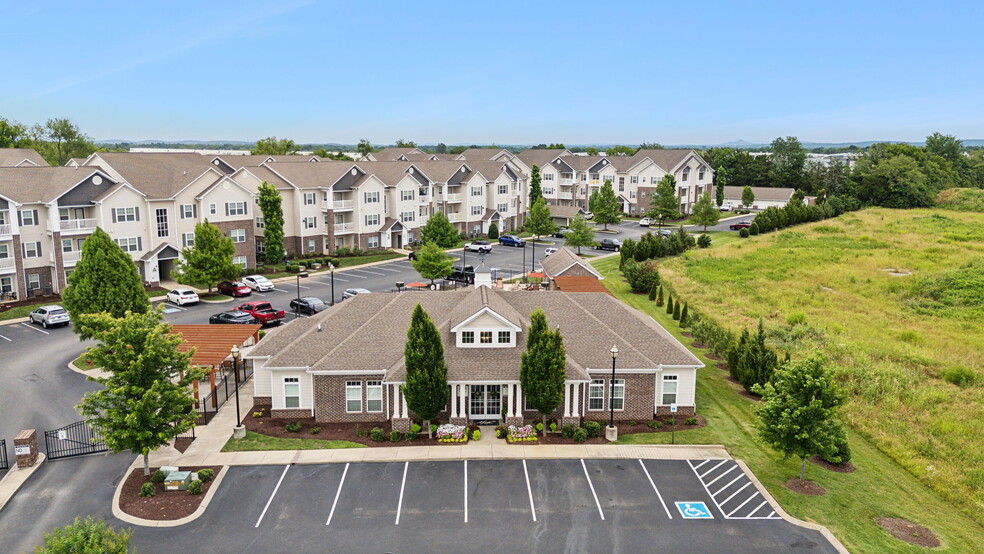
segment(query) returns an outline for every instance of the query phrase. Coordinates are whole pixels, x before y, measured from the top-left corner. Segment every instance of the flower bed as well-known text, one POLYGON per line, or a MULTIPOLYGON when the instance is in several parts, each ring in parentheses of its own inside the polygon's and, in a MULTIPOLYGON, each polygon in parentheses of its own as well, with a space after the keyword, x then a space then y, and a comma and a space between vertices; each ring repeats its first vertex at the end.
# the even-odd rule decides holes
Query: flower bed
POLYGON ((468 442, 467 428, 462 425, 455 425, 448 423, 450 424, 443 424, 437 428, 436 435, 438 442, 445 443, 464 443, 468 442))
POLYGON ((538 439, 535 431, 532 425, 516 426, 511 425, 508 427, 507 438, 508 443, 529 443, 536 442, 538 439))

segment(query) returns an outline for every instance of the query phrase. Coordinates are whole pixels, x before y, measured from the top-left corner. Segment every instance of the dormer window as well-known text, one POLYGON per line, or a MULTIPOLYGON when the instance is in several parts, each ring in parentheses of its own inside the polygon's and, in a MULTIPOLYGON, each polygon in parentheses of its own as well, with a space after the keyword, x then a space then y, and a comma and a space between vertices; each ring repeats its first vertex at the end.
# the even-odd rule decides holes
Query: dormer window
POLYGON ((498 331, 498 344, 512 344, 512 333, 509 331, 498 331))
POLYGON ((461 340, 462 344, 474 344, 475 340, 474 333, 473 331, 462 331, 461 336, 461 340))
POLYGON ((480 340, 481 344, 492 344, 492 338, 493 334, 492 331, 480 331, 480 340))

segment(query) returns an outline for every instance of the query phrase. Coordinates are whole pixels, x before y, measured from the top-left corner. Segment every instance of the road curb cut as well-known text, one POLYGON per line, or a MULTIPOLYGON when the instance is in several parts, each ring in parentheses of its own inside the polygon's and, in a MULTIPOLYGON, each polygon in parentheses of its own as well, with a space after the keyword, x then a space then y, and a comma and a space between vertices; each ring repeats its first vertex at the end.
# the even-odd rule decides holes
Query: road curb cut
POLYGON ((37 462, 32 466, 28 468, 18 468, 16 465, 7 471, 6 475, 0 480, 0 512, 4 507, 20 488, 27 481, 46 459, 45 453, 39 452, 37 462))
POLYGON ((126 514, 119 506, 119 501, 124 483, 135 468, 140 466, 141 457, 137 457, 127 470, 124 476, 117 485, 112 502, 112 510, 114 517, 129 524, 145 527, 153 527, 164 528, 180 526, 191 522, 202 516, 227 472, 228 466, 223 466, 215 477, 198 508, 191 515, 175 520, 149 520, 126 514))

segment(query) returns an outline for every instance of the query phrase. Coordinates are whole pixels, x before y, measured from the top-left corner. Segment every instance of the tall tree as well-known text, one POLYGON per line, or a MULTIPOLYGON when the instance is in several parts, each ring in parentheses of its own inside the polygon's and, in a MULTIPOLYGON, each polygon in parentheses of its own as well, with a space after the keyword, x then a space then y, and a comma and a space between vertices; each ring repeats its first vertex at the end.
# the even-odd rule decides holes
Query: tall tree
POLYGON ((432 242, 443 248, 452 248, 458 245, 461 236, 444 213, 440 212, 435 212, 428 220, 421 229, 421 241, 425 243, 432 242))
POLYGON ((538 198, 542 198, 541 179, 540 168, 535 163, 531 169, 529 193, 529 204, 531 207, 538 198))
POLYGON ((617 145, 606 149, 605 156, 631 156, 635 154, 636 149, 626 146, 621 145, 617 145))
POLYGON ((453 266, 454 258, 445 253, 441 246, 434 242, 425 242, 422 247, 416 254, 415 259, 411 261, 411 265, 423 278, 430 279, 433 285, 435 279, 442 279, 451 275, 453 266))
POLYGON ((401 138, 397 140, 394 146, 397 148, 416 148, 417 144, 413 140, 406 141, 401 138))
POLYGON ((67 119, 62 118, 48 119, 44 125, 35 125, 29 134, 33 135, 34 147, 51 165, 62 166, 72 157, 85 157, 100 149, 92 143, 90 138, 79 130, 77 126, 67 119))
POLYGON ((662 144, 654 142, 650 143, 644 143, 639 144, 637 151, 648 150, 660 150, 665 148, 662 144))
POLYGON ((753 205, 755 200, 755 196, 753 191, 751 187, 747 185, 743 187, 742 194, 742 205, 747 208, 753 205))
POLYGON ((805 479, 806 460, 814 455, 836 455, 838 437, 843 434, 837 415, 837 411, 843 400, 826 368, 824 359, 818 355, 795 363, 787 363, 776 372, 770 382, 755 387, 754 392, 761 395, 764 403, 755 410, 759 417, 757 427, 762 440, 788 457, 794 456, 801 459, 800 480, 805 479))
POLYGON ((219 281, 234 279, 241 274, 241 267, 232 263, 232 258, 235 253, 235 247, 231 239, 223 235, 220 229, 206 220, 196 225, 194 246, 182 249, 182 255, 183 261, 179 262, 177 282, 208 289, 209 294, 213 288, 219 281))
POLYGON ((676 191, 676 184, 675 177, 671 174, 666 174, 657 185, 655 193, 655 197, 647 216, 657 219, 659 229, 667 218, 674 216, 679 212, 679 206, 676 191))
POLYGON ((590 195, 588 201, 588 211, 594 213, 597 208, 597 201, 599 196, 599 192, 596 188, 590 195))
POLYGON ((28 147, 30 144, 30 138, 27 131, 27 127, 15 121, 8 120, 0 116, 0 148, 15 148, 28 147))
POLYGON ((450 395, 447 379, 447 368, 441 336, 433 322, 422 306, 418 302, 413 312, 405 346, 405 360, 406 382, 402 389, 406 399, 407 407, 424 420, 424 425, 428 430, 428 437, 431 437, 430 422, 447 406, 450 395))
POLYGON ((963 161, 962 150, 963 152, 963 143, 953 135, 944 135, 938 132, 935 132, 926 138, 926 144, 925 149, 929 154, 938 156, 952 162, 956 162, 963 161))
POLYGON ((435 153, 438 154, 446 154, 447 152, 447 147, 445 143, 438 143, 435 148, 435 153))
POLYGON ((178 336, 169 334, 170 327, 163 319, 161 307, 145 313, 128 313, 121 318, 114 318, 107 313, 79 315, 78 323, 91 331, 98 344, 89 348, 85 356, 94 365, 107 373, 107 377, 88 377, 106 387, 84 395, 78 409, 94 427, 101 431, 110 450, 116 453, 126 450, 144 456, 144 475, 149 475, 149 452, 168 444, 170 439, 193 428, 199 416, 193 408, 192 382, 203 378, 204 372, 190 366, 192 352, 180 352, 178 346, 184 341, 178 336))
POLYGON ((724 204, 725 198, 725 188, 727 185, 727 169, 722 168, 715 173, 716 191, 716 196, 715 201, 718 208, 719 208, 724 204))
POLYGON ((278 139, 274 136, 258 140, 251 151, 251 154, 258 155, 290 155, 295 154, 298 150, 297 146, 293 140, 289 139, 278 139))
POLYGON ((548 207, 543 197, 539 197, 530 207, 525 222, 525 228, 536 237, 552 234, 557 229, 554 223, 548 207))
POLYGON ((713 204, 709 191, 705 191, 694 205, 693 211, 691 219, 695 224, 703 226, 705 234, 707 231, 707 227, 712 226, 717 224, 720 218, 720 212, 713 204))
POLYGON ((785 138, 775 138, 771 144, 771 153, 768 158, 771 167, 769 176, 771 181, 771 186, 797 189, 802 187, 805 165, 807 154, 797 137, 789 136, 785 138))
POLYGON ((547 428, 546 418, 559 406, 563 403, 566 359, 566 354, 559 328, 555 331, 550 331, 547 327, 546 317, 542 309, 537 309, 531 315, 527 338, 526 350, 521 354, 520 380, 523 394, 527 402, 542 415, 544 436, 547 428))
POLYGON ((356 149, 360 155, 362 159, 366 159, 368 155, 374 151, 373 147, 368 139, 362 138, 358 143, 356 149))
POLYGON ((595 241, 595 232, 593 226, 589 225, 583 216, 579 215, 570 223, 569 230, 564 236, 565 242, 565 246, 572 248, 577 248, 578 254, 582 253, 580 248, 594 245, 595 241))
POLYGON ((604 229, 607 230, 609 225, 615 225, 621 222, 621 205, 613 189, 611 181, 606 179, 604 183, 598 192, 598 196, 595 201, 595 208, 593 211, 595 223, 604 224, 604 229))
POLYGON ((258 188, 258 197, 259 205, 263 219, 263 233, 264 259, 266 263, 274 266, 286 257, 284 242, 284 220, 282 198, 277 188, 263 181, 258 188))
MULTIPOLYGON (((74 271, 68 276, 66 289, 62 292, 63 304, 74 319, 83 314, 106 312, 113 317, 123 317, 126 312, 145 313, 151 308, 145 294, 140 275, 131 257, 114 242, 104 230, 98 228, 83 242, 81 256, 74 271)), ((75 331, 83 339, 92 338, 79 326, 74 326, 75 331)))

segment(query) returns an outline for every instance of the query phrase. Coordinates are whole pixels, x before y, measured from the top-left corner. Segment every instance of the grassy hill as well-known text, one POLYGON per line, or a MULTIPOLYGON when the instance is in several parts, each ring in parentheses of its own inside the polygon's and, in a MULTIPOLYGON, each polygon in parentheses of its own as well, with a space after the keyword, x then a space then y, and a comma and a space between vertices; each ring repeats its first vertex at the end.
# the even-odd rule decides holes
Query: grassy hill
POLYGON ((937 198, 937 205, 943 208, 951 210, 984 213, 984 189, 959 188, 945 190, 940 192, 937 198))

